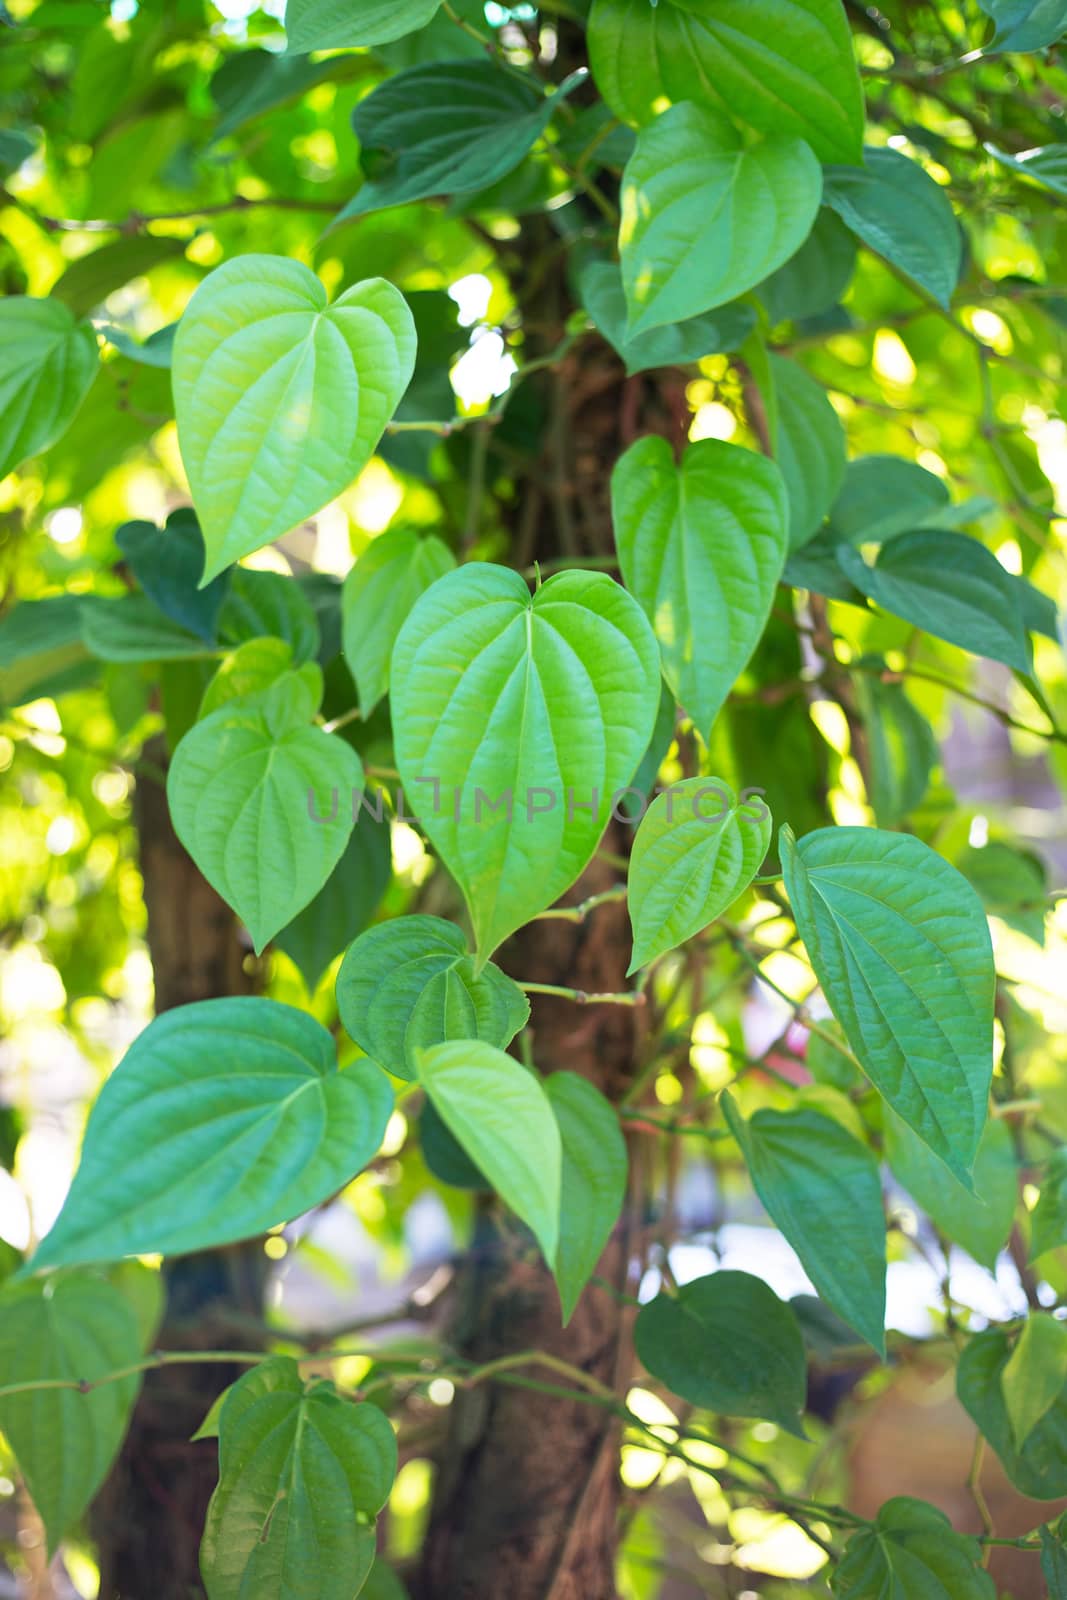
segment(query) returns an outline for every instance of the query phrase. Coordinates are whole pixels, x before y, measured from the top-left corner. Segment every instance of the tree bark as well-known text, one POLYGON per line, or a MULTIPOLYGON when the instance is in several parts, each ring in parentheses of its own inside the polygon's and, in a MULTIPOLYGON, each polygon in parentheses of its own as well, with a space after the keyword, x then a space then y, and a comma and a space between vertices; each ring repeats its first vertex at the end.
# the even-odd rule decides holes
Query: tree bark
MULTIPOLYGON (((215 1441, 189 1442, 217 1395, 246 1369, 209 1364, 177 1367, 147 1374, 123 1449, 93 1508, 93 1531, 98 1543, 102 1600, 187 1600, 204 1594, 199 1577, 199 1547, 207 1506, 218 1475, 215 1441)), ((147 779, 138 782, 135 805, 157 1013, 191 1002, 251 992, 254 985, 250 962, 241 945, 236 918, 198 871, 174 834, 162 785, 147 779)), ((266 1261, 259 1241, 178 1259, 165 1265, 167 1305, 157 1344, 166 1349, 229 1348, 246 1318, 254 1329, 261 1321, 266 1261)), ((144 753, 161 767, 167 759, 161 740, 144 753)), ((256 1339, 243 1330, 238 1344, 255 1347, 256 1339)))

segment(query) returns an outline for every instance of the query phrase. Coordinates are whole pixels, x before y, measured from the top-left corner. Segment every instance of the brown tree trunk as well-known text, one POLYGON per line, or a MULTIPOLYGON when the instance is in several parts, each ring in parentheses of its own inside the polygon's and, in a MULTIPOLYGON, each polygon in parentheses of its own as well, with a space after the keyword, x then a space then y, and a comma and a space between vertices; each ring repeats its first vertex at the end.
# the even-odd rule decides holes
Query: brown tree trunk
MULTIPOLYGON (((148 1374, 120 1456, 93 1509, 93 1531, 99 1546, 101 1600, 191 1600, 202 1595, 197 1557, 207 1506, 217 1478, 215 1442, 189 1442, 218 1393, 247 1369, 191 1364, 148 1374)), ((173 832, 163 787, 150 779, 138 782, 135 807, 157 1012, 191 1002, 249 992, 254 984, 234 916, 202 877, 173 832)), ((166 1265, 167 1308, 157 1343, 166 1349, 252 1347, 256 1341, 242 1324, 260 1325, 266 1262, 259 1242, 179 1259, 166 1265)), ((162 767, 167 757, 160 740, 145 755, 162 767)))

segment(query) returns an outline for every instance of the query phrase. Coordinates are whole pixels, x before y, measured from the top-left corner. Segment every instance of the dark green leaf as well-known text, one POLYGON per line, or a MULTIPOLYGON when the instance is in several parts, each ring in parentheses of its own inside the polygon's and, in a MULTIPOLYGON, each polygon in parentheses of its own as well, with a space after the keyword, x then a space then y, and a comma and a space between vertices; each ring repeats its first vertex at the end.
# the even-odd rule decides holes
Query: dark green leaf
POLYGON ((855 268, 856 248, 852 235, 833 211, 823 206, 818 214, 811 233, 795 255, 756 289, 772 323, 810 318, 824 314, 838 303, 848 286, 855 268))
POLYGON ((838 494, 845 470, 846 451, 844 430, 823 386, 791 360, 773 355, 769 356, 769 369, 774 391, 772 405, 775 423, 771 430, 775 456, 786 485, 789 502, 789 550, 798 550, 815 534, 838 494))
POLYGON ((949 490, 942 480, 916 462, 898 456, 873 454, 850 461, 830 514, 830 529, 837 539, 853 544, 880 543, 909 530, 934 526, 950 502, 949 490))
POLYGON ((726 305, 711 313, 667 324, 631 338, 627 337, 627 305, 619 268, 614 262, 592 261, 581 270, 578 287, 579 296, 597 328, 622 358, 629 374, 664 366, 689 364, 711 354, 738 349, 752 331, 756 320, 755 309, 742 303, 726 305))
POLYGON ((80 257, 68 267, 50 291, 51 297, 67 305, 75 317, 87 316, 105 301, 110 294, 159 265, 184 254, 186 241, 179 238, 164 238, 144 233, 114 241, 80 257))
POLYGON ((1041 50, 1058 41, 1067 31, 1067 0, 979 0, 982 9, 996 24, 996 34, 991 44, 986 46, 986 51, 1002 51, 1027 52, 1041 50))
POLYGON ((999 1458, 1011 1482, 1024 1496, 1047 1500, 1067 1496, 1067 1387, 1030 1432, 1021 1450, 1015 1448, 1011 1424, 1002 1389, 1002 1374, 1012 1352, 1008 1333, 997 1327, 972 1337, 959 1360, 956 1386, 959 1399, 999 1458))
POLYGON ((964 1188, 941 1163, 931 1163, 924 1143, 888 1108, 884 1113, 886 1157, 895 1176, 938 1229, 989 1270, 994 1272, 1000 1251, 1008 1239, 1018 1198, 1018 1171, 1011 1133, 1003 1120, 991 1119, 985 1127, 973 1167, 973 1193, 964 1188))
POLYGON ((87 650, 98 660, 122 663, 156 662, 208 657, 218 652, 215 646, 172 619, 145 594, 128 593, 117 597, 82 596, 80 608, 81 634, 87 650))
POLYGON ((299 969, 311 994, 328 966, 367 926, 389 883, 392 872, 389 820, 378 821, 362 811, 344 852, 323 887, 298 916, 277 934, 273 943, 288 955, 299 969))
POLYGON ((149 599, 180 626, 212 644, 216 641, 219 616, 228 588, 228 574, 222 574, 203 589, 197 587, 203 569, 205 556, 203 540, 195 515, 183 507, 168 517, 165 529, 144 521, 126 523, 115 532, 116 543, 149 599))
POLYGON ((41 600, 22 601, 6 612, 0 620, 0 705, 15 706, 26 703, 46 693, 60 693, 65 683, 77 683, 86 669, 94 666, 82 635, 81 610, 82 596, 64 594, 41 600))
POLYGON ((966 849, 955 864, 977 891, 986 910, 1041 945, 1045 943, 1045 916, 1049 907, 1047 874, 1044 862, 1036 854, 994 839, 982 847, 966 849))
POLYGON ((873 670, 856 673, 854 680, 857 705, 866 730, 870 771, 870 800, 879 827, 895 828, 922 802, 929 785, 932 770, 940 758, 939 747, 929 724, 915 706, 901 683, 882 679, 877 664, 867 659, 865 664, 873 670))
POLYGON ((825 172, 824 199, 863 242, 927 291, 940 304, 947 307, 960 273, 962 251, 961 234, 946 193, 916 162, 891 148, 869 147, 864 152, 865 166, 828 167, 825 172))
POLYGON ((742 1271, 719 1271, 681 1286, 675 1295, 662 1292, 640 1309, 635 1326, 636 1351, 649 1372, 687 1402, 730 1416, 762 1417, 803 1438, 802 1417, 806 1394, 806 1366, 802 1337, 794 1314, 762 1280, 742 1271))
POLYGON ((1049 1600, 1067 1600, 1067 1546, 1064 1542, 1061 1523, 1058 1538, 1056 1532, 1045 1526, 1040 1529, 1041 1549, 1041 1569, 1048 1585, 1049 1600))
POLYGON ((229 590, 219 619, 218 634, 224 644, 237 645, 265 634, 290 643, 295 666, 314 658, 319 650, 320 630, 313 605, 298 583, 293 579, 277 573, 238 567, 231 573, 229 590))
POLYGON ((1043 1178, 1037 1203, 1032 1214, 1032 1233, 1030 1257, 1033 1261, 1049 1250, 1067 1245, 1067 1147, 1060 1147, 1050 1156, 1043 1178))
POLYGON ((982 1550, 977 1540, 956 1532, 943 1512, 922 1501, 903 1496, 890 1499, 880 1508, 874 1526, 852 1535, 830 1582, 836 1600, 874 1600, 875 1596, 896 1600, 995 1600, 996 1590, 989 1574, 982 1569, 982 1550))

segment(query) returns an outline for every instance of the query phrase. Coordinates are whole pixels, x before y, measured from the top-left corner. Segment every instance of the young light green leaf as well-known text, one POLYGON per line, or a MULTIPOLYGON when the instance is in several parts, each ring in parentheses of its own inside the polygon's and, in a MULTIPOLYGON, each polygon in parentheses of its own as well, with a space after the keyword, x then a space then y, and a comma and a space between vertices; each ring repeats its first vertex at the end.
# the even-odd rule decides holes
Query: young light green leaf
POLYGON ((770 354, 769 370, 774 389, 774 452, 789 495, 789 550, 802 547, 816 532, 836 498, 845 472, 846 450, 844 429, 822 386, 793 361, 770 354))
POLYGON ((689 364, 711 354, 739 349, 755 326, 756 312, 751 306, 739 302, 723 306, 712 313, 665 325, 631 338, 626 333, 628 313, 620 269, 614 262, 590 261, 581 271, 578 285, 579 297, 597 328, 622 358, 630 375, 657 367, 689 364))
POLYGON ((990 1271, 995 1270, 998 1257, 1009 1236, 1018 1198, 1019 1178, 1011 1133, 1003 1120, 991 1119, 986 1126, 974 1161, 973 1193, 964 1188, 941 1163, 931 1163, 924 1144, 888 1106, 883 1112, 886 1158, 895 1176, 938 1229, 990 1271))
POLYGON ((1067 1392, 1067 1325, 1047 1313, 1033 1310, 1026 1320, 1012 1352, 1001 1373, 1001 1387, 1016 1449, 1021 1449, 1034 1429, 1057 1400, 1067 1392))
POLYGON ((800 934, 825 995, 861 1065, 889 1104, 966 1186, 986 1120, 992 1065, 992 1029, 995 980, 989 929, 978 897, 958 872, 916 837, 860 827, 839 826, 816 830, 797 842, 786 826, 780 832, 780 851, 786 888, 800 934))
POLYGON ((228 589, 228 574, 223 574, 203 588, 197 588, 205 557, 204 544, 197 520, 190 509, 182 508, 170 514, 163 529, 150 522, 139 521, 126 523, 116 531, 115 541, 148 598, 177 624, 213 645, 216 639, 220 612, 228 589))
POLYGON ((360 935, 348 950, 338 976, 336 993, 340 1020, 354 1041, 393 1075, 408 1080, 417 1077, 417 1051, 450 1040, 479 1040, 503 1050, 529 1019, 529 1005, 521 989, 491 962, 478 973, 461 931, 453 924, 433 916, 411 914, 376 925, 360 935))
POLYGON ((838 547, 838 563, 852 583, 885 610, 958 647, 1001 662, 1026 675, 1032 670, 1031 650, 1017 581, 987 548, 972 537, 940 529, 927 529, 899 535, 881 548, 876 563, 869 567, 859 552, 847 546, 838 547))
POLYGON ((412 530, 400 528, 383 533, 363 552, 345 580, 342 601, 344 654, 357 686, 361 714, 365 721, 388 690, 390 658, 401 626, 416 601, 435 580, 455 567, 455 559, 446 545, 434 535, 423 538, 412 530))
POLYGON ((284 534, 317 511, 348 486, 370 458, 411 377, 414 368, 415 336, 411 315, 399 291, 380 277, 350 287, 330 306, 322 282, 301 262, 278 256, 246 254, 224 262, 201 282, 184 313, 175 339, 172 374, 179 443, 206 545, 205 583, 235 561, 284 534))
POLYGON ((287 0, 285 19, 288 52, 301 55, 316 50, 370 47, 397 40, 427 24, 438 10, 440 0, 287 0))
POLYGON ((979 0, 982 9, 996 24, 996 36, 985 48, 984 53, 1009 51, 1021 53, 1041 50, 1058 41, 1067 31, 1067 0, 979 0))
POLYGON ((562 1175, 559 1240, 555 1271, 566 1326, 619 1218, 625 1196, 628 1169, 627 1152, 616 1111, 590 1081, 571 1072, 560 1071, 549 1076, 543 1085, 559 1128, 562 1152, 562 1175))
POLYGON ((690 779, 674 784, 654 799, 638 828, 629 863, 627 897, 634 938, 631 973, 696 935, 724 912, 751 883, 769 849, 772 827, 771 813, 761 800, 738 799, 724 781, 711 777, 690 779))
POLYGON ((758 1195, 771 1218, 794 1250, 821 1297, 881 1355, 885 1355, 886 1227, 878 1164, 871 1152, 835 1120, 809 1107, 786 1111, 760 1109, 746 1122, 728 1091, 721 1102, 726 1119, 740 1147, 758 1195))
POLYGON ((342 953, 369 923, 392 877, 391 830, 387 817, 378 822, 373 816, 361 814, 340 860, 314 899, 273 940, 297 965, 311 994, 333 959, 342 953))
POLYGON ((355 106, 353 125, 361 146, 361 161, 367 181, 339 215, 338 222, 386 207, 439 195, 463 194, 487 188, 515 168, 547 126, 562 90, 546 96, 532 77, 526 80, 490 60, 436 62, 391 76, 355 106))
POLYGON ((559 897, 586 867, 610 817, 613 797, 629 783, 651 737, 660 699, 659 648, 637 603, 606 575, 573 571, 553 576, 531 597, 524 580, 512 570, 486 563, 470 563, 441 578, 416 604, 399 634, 391 665, 391 702, 397 763, 408 795, 421 814, 422 825, 457 881, 469 905, 477 943, 477 969, 507 936, 559 897))
POLYGON ((704 739, 762 635, 784 565, 789 511, 785 486, 775 464, 749 450, 714 439, 689 444, 679 467, 665 438, 650 435, 631 446, 616 464, 612 476, 612 514, 623 579, 648 617, 660 645, 664 676, 704 739))
POLYGON ((710 104, 763 132, 803 137, 823 161, 857 161, 861 158, 864 117, 862 92, 846 17, 835 0, 762 0, 757 7, 748 0, 666 0, 652 8, 643 0, 594 0, 587 31, 591 68, 602 95, 619 117, 639 125, 653 120, 664 99, 710 104))
POLYGON ((292 668, 292 648, 286 640, 268 635, 247 640, 229 655, 206 685, 197 717, 203 719, 224 706, 262 693, 292 668))
POLYGON ((415 1052, 418 1079, 444 1124, 497 1193, 535 1235, 548 1265, 555 1270, 559 1243, 562 1172, 562 1142, 558 1123, 541 1080, 509 1055, 483 1041, 449 1041, 415 1052))
POLYGON ((201 1570, 209 1600, 292 1600, 307 1589, 313 1575, 315 1600, 352 1600, 361 1590, 375 1560, 374 1518, 386 1501, 397 1472, 396 1436, 385 1414, 370 1402, 353 1403, 340 1397, 331 1382, 305 1383, 293 1359, 275 1356, 248 1373, 228 1390, 218 1417, 219 1482, 209 1507, 201 1550, 201 1570))
POLYGON ((725 304, 760 282, 795 253, 810 231, 819 207, 822 183, 820 166, 809 145, 799 138, 775 135, 749 146, 726 118, 705 106, 685 102, 675 105, 639 132, 635 150, 624 171, 619 241, 623 281, 629 312, 628 339, 664 324, 682 321, 725 304))
POLYGON ((365 782, 359 757, 345 741, 307 724, 314 711, 308 686, 298 673, 288 672, 253 699, 235 700, 196 723, 179 743, 167 775, 168 802, 176 832, 205 877, 247 925, 257 952, 319 892, 338 862, 352 833, 354 811, 365 782))
POLYGON ((824 173, 824 199, 863 242, 927 291, 941 305, 947 307, 959 277, 962 257, 962 237, 947 195, 920 165, 892 148, 867 147, 864 166, 831 166, 824 173))
POLYGON ((1049 1500, 1067 1496, 1067 1387, 1063 1388, 1029 1433, 1021 1448, 1017 1449, 1002 1386, 1003 1373, 1012 1355, 1012 1346, 1006 1329, 993 1328, 972 1337, 960 1357, 957 1374, 957 1394, 962 1404, 995 1451, 1010 1480, 1021 1493, 1031 1498, 1049 1500))
POLYGON ((975 1538, 955 1532, 947 1517, 937 1508, 914 1498, 899 1496, 882 1504, 874 1525, 852 1535, 830 1581, 835 1600, 867 1600, 876 1595, 903 1600, 995 1600, 996 1590, 990 1575, 982 1569, 982 1549, 975 1538))
POLYGON ((152 1253, 179 1254, 233 1242, 291 1220, 327 1198, 354 1176, 378 1151, 394 1102, 388 1080, 374 1063, 362 1060, 339 1072, 331 1035, 311 1016, 266 998, 242 997, 193 1003, 162 1014, 139 1036, 103 1088, 90 1113, 78 1169, 60 1216, 32 1259, 33 1269, 152 1253))
POLYGON ((1047 1251, 1067 1245, 1067 1147, 1060 1147, 1050 1155, 1042 1180, 1038 1200, 1031 1217, 1032 1229, 1030 1259, 1035 1260, 1047 1251))
POLYGON ((78 323, 70 309, 59 301, 12 295, 0 300, 0 480, 26 459, 47 449, 64 434, 88 393, 98 370, 97 340, 90 323, 78 323))
MULTIPOLYGON (((73 1387, 34 1391, 0 1397, 0 1422, 46 1530, 49 1555, 81 1516, 108 1473, 122 1441, 142 1380, 136 1373, 81 1395, 73 1385, 134 1365, 143 1356, 155 1329, 141 1327, 135 1303, 122 1292, 121 1282, 101 1272, 81 1271, 5 1284, 0 1296, 0 1367, 5 1385, 43 1380, 67 1380, 73 1387)), ((137 1264, 129 1264, 133 1273, 158 1282, 158 1274, 137 1264)))
POLYGON ((663 1291, 641 1308, 634 1327, 637 1354, 649 1372, 685 1401, 730 1416, 761 1417, 803 1438, 802 1416, 806 1395, 806 1363, 802 1337, 795 1315, 762 1280, 745 1272, 722 1270, 682 1285, 674 1295, 663 1291))

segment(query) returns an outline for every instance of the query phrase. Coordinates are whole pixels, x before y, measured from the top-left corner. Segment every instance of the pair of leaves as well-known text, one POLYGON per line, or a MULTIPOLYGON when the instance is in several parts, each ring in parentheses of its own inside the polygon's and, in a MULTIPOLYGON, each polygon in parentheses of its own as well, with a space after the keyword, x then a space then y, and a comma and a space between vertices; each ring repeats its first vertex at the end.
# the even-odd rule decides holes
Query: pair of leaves
POLYGON ((553 577, 532 595, 516 572, 489 563, 471 563, 441 577, 416 604, 399 633, 391 664, 391 701, 397 762, 408 796, 426 796, 418 808, 424 828, 465 895, 474 927, 478 970, 503 939, 549 905, 575 881, 590 860, 611 813, 613 796, 628 784, 649 743, 660 700, 659 650, 644 615, 624 589, 603 574, 568 572, 553 577))
POLYGON ((634 1327, 637 1353, 648 1371, 681 1398, 695 1405, 730 1416, 761 1417, 803 1438, 802 1416, 806 1395, 806 1362, 802 1336, 795 1314, 761 1279, 740 1271, 724 1270, 690 1281, 673 1294, 662 1292, 641 1308, 634 1327))
POLYGON ((286 672, 261 693, 229 701, 191 728, 179 744, 168 772, 167 795, 175 831, 205 877, 245 922, 257 952, 319 892, 338 863, 348 843, 364 778, 360 759, 346 742, 310 724, 321 694, 321 673, 316 685, 298 672, 286 672))
POLYGON ((893 1596, 893 1600, 941 1600, 995 1600, 996 1590, 991 1576, 982 1569, 982 1548, 976 1539, 955 1531, 946 1515, 928 1503, 901 1495, 884 1502, 873 1525, 851 1537, 830 1581, 836 1600, 866 1600, 870 1595, 893 1596))
POLYGON ((723 913, 750 884, 769 848, 772 825, 770 813, 760 800, 738 799, 722 780, 696 778, 677 783, 656 797, 638 828, 629 863, 627 897, 634 937, 631 973, 696 935, 723 913))
POLYGON ((160 1275, 131 1261, 107 1273, 84 1270, 6 1284, 0 1295, 0 1367, 5 1385, 62 1379, 72 1387, 34 1390, 0 1397, 0 1422, 46 1530, 49 1555, 81 1515, 104 1480, 119 1449, 142 1380, 137 1373, 80 1394, 75 1386, 135 1365, 151 1345, 162 1308, 160 1275))
POLYGON ((760 1200, 796 1254, 822 1299, 883 1356, 885 1350, 886 1230, 878 1165, 871 1151, 834 1118, 807 1106, 788 1111, 759 1109, 746 1123, 730 1093, 723 1093, 722 1104, 726 1119, 741 1149, 760 1200))
POLYGON ((625 1146, 614 1110, 589 1081, 561 1071, 543 1081, 501 1050, 482 1042, 454 1041, 415 1051, 419 1080, 440 1119, 487 1182, 531 1229, 555 1275, 560 1292, 564 1323, 568 1322, 617 1220, 625 1192, 627 1165, 625 1146))
POLYGON ((546 97, 537 81, 503 69, 491 60, 429 63, 392 76, 357 104, 351 120, 361 145, 361 161, 367 181, 338 216, 337 223, 383 208, 442 195, 466 195, 489 187, 515 168, 547 127, 558 102, 578 80, 570 80, 546 97))
POLYGON ((186 308, 175 337, 172 376, 180 449, 203 531, 206 550, 205 583, 237 559, 291 530, 347 487, 367 463, 410 380, 416 355, 412 317, 400 292, 382 278, 369 279, 350 288, 329 306, 322 282, 302 263, 278 256, 247 254, 226 262, 203 279, 186 308))
POLYGON ((967 1187, 985 1123, 993 1060, 992 1030, 995 977, 988 925, 978 897, 959 873, 914 836, 839 825, 815 831, 797 842, 788 828, 780 830, 780 851, 785 882, 797 927, 825 995, 861 1065, 886 1101, 967 1187))
POLYGON ((366 1164, 378 1150, 394 1103, 388 1081, 374 1062, 360 1061, 339 1072, 331 1036, 312 1016, 264 998, 243 997, 190 1004, 161 1015, 141 1034, 105 1084, 90 1113, 79 1166, 61 1214, 33 1257, 33 1268, 118 1259, 133 1254, 190 1252, 252 1236, 293 1218, 328 1198, 366 1164))
MULTIPOLYGON (((374 1519, 388 1499, 397 1471, 397 1445, 393 1428, 382 1411, 369 1402, 355 1403, 340 1398, 332 1383, 302 1379, 297 1363, 289 1357, 273 1357, 252 1370, 227 1391, 216 1420, 219 1443, 219 1482, 209 1507, 201 1549, 201 1569, 209 1600, 236 1600, 253 1593, 262 1600, 277 1600, 306 1591, 310 1574, 318 1600, 351 1600, 362 1591, 376 1558, 374 1519)), ((198 1437, 213 1430, 211 1417, 198 1437)))
POLYGON ((740 447, 710 439, 689 445, 678 467, 666 439, 650 435, 631 446, 616 464, 612 476, 612 508, 616 542, 625 583, 649 619, 660 646, 665 679, 706 740, 729 691, 747 664, 765 627, 785 560, 788 510, 784 481, 773 462, 740 447))
POLYGON ((69 307, 57 300, 12 296, 0 300, 0 480, 26 459, 47 449, 62 436, 82 404, 96 376, 98 367, 97 341, 90 323, 78 321, 69 307))
POLYGON ((629 311, 627 338, 707 312, 734 299, 763 280, 796 252, 810 231, 818 211, 822 189, 821 168, 810 146, 798 138, 776 133, 751 146, 721 112, 683 100, 642 129, 623 176, 619 241, 623 284, 629 311))
POLYGON ((757 7, 744 0, 666 0, 652 8, 643 0, 594 0, 588 23, 588 48, 593 75, 605 100, 622 120, 645 125, 660 111, 662 100, 709 103, 763 132, 803 137, 823 161, 855 161, 860 159, 864 116, 862 92, 846 19, 835 0, 765 0, 757 7))

